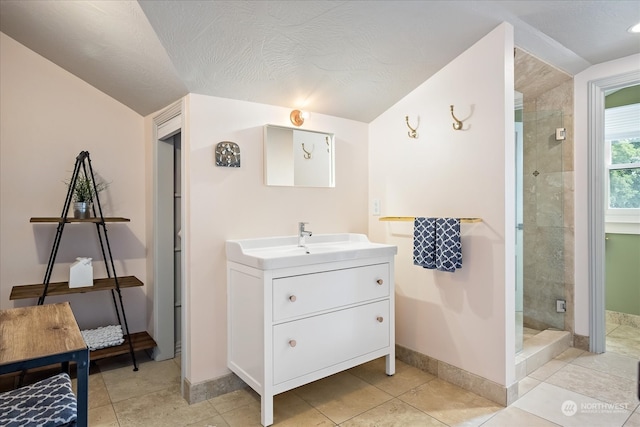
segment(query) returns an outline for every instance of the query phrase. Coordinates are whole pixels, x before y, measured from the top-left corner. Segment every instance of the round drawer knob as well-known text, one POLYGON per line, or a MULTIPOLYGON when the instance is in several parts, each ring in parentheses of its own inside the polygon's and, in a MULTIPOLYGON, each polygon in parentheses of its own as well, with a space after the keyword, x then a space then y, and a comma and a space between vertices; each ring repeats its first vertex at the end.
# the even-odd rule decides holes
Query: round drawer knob
POLYGON ((296 340, 290 340, 289 343, 290 347, 295 347, 297 344, 296 340))
POLYGON ((298 298, 294 295, 291 295, 289 298, 289 299, 291 302, 295 302, 297 299, 298 298))
POLYGON ((382 323, 384 319, 383 318, 382 316, 378 316, 377 319, 378 322, 382 323))
POLYGON ((379 279, 375 282, 379 285, 382 285, 384 283, 383 279, 379 279))

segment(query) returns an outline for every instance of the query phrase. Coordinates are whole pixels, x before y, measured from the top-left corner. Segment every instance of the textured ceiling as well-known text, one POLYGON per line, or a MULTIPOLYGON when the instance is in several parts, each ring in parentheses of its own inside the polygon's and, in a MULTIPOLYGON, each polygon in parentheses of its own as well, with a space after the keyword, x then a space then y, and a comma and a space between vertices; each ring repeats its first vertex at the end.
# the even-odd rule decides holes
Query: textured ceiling
POLYGON ((11 37, 143 115, 159 110, 189 92, 289 107, 303 107, 312 111, 365 122, 370 122, 502 22, 513 24, 516 45, 545 62, 572 75, 591 65, 640 52, 640 36, 627 33, 626 29, 640 21, 640 2, 634 1, 166 1, 100 1, 0 0, 0 30, 11 37))
POLYGON ((0 30, 17 41, 141 114, 146 115, 168 105, 189 91, 176 72, 167 54, 138 4, 130 1, 58 1, 44 0, 8 1, 0 0, 0 30))

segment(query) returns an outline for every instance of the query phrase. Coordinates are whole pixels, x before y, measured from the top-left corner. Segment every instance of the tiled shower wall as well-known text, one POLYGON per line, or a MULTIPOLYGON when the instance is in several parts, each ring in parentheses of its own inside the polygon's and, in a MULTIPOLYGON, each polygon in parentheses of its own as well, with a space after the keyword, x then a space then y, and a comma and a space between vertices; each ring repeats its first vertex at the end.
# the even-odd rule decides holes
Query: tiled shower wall
POLYGON ((573 79, 566 74, 521 51, 516 52, 516 89, 523 93, 524 99, 524 284, 524 325, 539 330, 553 328, 574 332, 574 280, 573 276, 574 242, 574 214, 573 191, 574 176, 573 157, 573 79), (563 126, 567 131, 565 141, 555 141, 555 129, 563 126), (566 299, 566 313, 556 313, 556 299, 566 299))

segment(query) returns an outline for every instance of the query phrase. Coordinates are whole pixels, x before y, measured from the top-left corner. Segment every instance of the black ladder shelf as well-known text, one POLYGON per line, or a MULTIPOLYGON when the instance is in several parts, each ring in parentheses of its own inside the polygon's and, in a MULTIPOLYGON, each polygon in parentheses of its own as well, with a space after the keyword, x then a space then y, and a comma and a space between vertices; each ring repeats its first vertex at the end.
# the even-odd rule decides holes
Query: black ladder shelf
MULTIPOLYGON (((92 204, 93 218, 73 222, 90 222, 95 223, 108 279, 103 279, 112 284, 105 289, 110 289, 118 322, 126 330, 125 343, 127 341, 135 372, 138 370, 133 343, 134 337, 130 334, 122 298, 120 286, 121 279, 117 277, 107 232, 106 221, 102 211, 90 158, 88 151, 82 151, 76 158, 75 164, 61 215, 58 221, 57 230, 43 281, 42 293, 38 299, 38 305, 42 305, 48 293, 50 285, 50 279, 66 222, 71 222, 67 217, 78 178, 81 172, 85 178, 89 178, 93 187, 94 204, 92 204)), ((111 221, 121 222, 129 220, 122 218, 111 218, 111 221)), ((32 217, 32 222, 37 222, 32 217)))

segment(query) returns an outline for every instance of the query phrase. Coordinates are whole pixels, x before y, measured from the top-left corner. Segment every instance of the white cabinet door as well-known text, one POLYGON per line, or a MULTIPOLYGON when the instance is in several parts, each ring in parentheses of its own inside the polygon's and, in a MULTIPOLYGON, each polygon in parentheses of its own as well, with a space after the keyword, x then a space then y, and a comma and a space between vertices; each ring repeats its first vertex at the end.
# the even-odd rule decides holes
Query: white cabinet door
POLYGON ((384 263, 354 268, 344 269, 304 275, 273 279, 273 321, 277 322, 330 309, 337 308, 357 303, 388 297, 390 292, 389 263, 384 263))
POLYGON ((386 300, 277 325, 273 327, 274 384, 278 384, 318 370, 388 346, 390 333, 389 301, 386 300))

